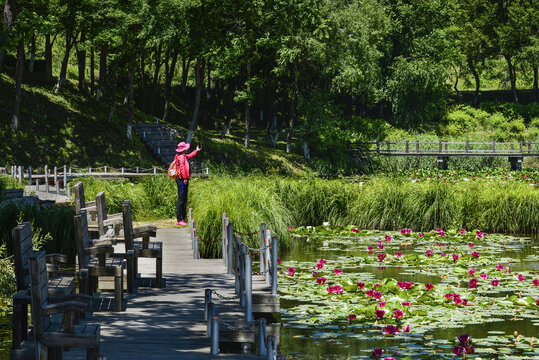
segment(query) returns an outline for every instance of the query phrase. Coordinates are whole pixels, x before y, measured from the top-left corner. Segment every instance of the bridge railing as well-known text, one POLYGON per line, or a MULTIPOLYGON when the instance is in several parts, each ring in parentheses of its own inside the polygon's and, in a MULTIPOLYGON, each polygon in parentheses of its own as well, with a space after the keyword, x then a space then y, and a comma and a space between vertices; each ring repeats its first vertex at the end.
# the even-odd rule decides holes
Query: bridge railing
POLYGON ((539 156, 539 142, 498 142, 494 141, 488 142, 464 141, 436 141, 385 141, 383 142, 360 142, 351 145, 351 150, 356 153, 401 156, 425 155, 436 156, 539 156))

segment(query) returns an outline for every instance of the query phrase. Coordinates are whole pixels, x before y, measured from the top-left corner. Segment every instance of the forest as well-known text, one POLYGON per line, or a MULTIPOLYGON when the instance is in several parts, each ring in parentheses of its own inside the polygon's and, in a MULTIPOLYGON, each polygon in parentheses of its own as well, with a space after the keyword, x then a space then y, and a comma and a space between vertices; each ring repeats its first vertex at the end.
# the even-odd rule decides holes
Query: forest
POLYGON ((199 126, 221 130, 224 137, 234 119, 244 127, 243 145, 249 149, 253 126, 264 127, 275 145, 280 133, 286 142, 286 152, 291 152, 293 136, 300 137, 304 158, 325 151, 324 142, 361 139, 365 118, 382 119, 405 129, 418 129, 443 119, 451 101, 477 105, 481 89, 507 89, 513 103, 532 103, 538 101, 539 27, 539 5, 532 0, 209 0, 5 0, 0 31, 0 73, 13 69, 12 107, 4 118, 11 118, 11 131, 16 132, 24 120, 19 111, 25 105, 20 86, 34 73, 41 73, 57 94, 61 93, 68 77, 68 64, 78 69, 78 92, 110 105, 109 121, 118 103, 127 105, 127 137, 131 140, 134 108, 170 122, 172 92, 192 92, 186 138, 189 143, 199 126))

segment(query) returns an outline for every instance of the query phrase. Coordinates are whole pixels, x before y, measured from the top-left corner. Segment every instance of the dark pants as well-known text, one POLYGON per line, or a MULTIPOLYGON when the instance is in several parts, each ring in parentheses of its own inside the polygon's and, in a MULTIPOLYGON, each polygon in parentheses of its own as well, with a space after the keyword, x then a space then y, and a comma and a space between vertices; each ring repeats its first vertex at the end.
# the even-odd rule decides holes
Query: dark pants
POLYGON ((184 180, 177 177, 176 180, 178 190, 177 213, 177 222, 183 220, 187 222, 187 215, 186 208, 187 204, 188 188, 188 184, 189 180, 187 180, 187 184, 184 184, 184 180))

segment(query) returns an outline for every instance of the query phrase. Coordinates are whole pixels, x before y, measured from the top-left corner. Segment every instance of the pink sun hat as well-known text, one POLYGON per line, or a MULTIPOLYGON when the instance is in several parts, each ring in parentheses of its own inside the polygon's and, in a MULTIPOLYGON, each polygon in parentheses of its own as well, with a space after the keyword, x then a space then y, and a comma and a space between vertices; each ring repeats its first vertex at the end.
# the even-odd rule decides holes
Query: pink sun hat
POLYGON ((180 153, 189 149, 190 145, 189 143, 181 142, 180 142, 177 147, 176 152, 180 153))

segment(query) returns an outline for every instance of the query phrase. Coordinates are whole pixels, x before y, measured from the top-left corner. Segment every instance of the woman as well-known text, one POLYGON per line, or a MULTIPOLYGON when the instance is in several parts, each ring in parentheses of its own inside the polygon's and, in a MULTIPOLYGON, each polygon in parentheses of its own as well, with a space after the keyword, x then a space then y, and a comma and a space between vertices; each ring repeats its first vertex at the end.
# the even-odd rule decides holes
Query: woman
POLYGON ((186 226, 187 215, 186 211, 187 201, 188 187, 190 176, 188 159, 193 158, 202 149, 199 145, 194 151, 189 154, 186 153, 190 146, 189 143, 182 142, 179 143, 176 151, 177 153, 174 159, 176 163, 176 168, 177 174, 176 181, 178 189, 177 214, 177 221, 176 225, 181 226, 186 226))

